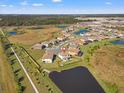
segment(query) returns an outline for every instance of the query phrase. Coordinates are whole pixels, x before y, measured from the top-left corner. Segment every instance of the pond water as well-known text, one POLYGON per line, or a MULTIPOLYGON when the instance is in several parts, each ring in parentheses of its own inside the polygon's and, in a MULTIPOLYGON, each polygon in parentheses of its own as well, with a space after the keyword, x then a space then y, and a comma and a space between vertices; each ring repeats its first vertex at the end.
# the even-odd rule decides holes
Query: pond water
POLYGON ((96 80, 88 70, 87 68, 83 67, 77 67, 69 70, 67 70, 60 72, 51 72, 49 76, 54 83, 58 86, 63 93, 105 93, 103 89, 101 87, 96 80))
POLYGON ((85 34, 83 33, 89 32, 89 31, 85 29, 81 29, 78 31, 73 33, 76 35, 85 34))
POLYGON ((17 35, 17 32, 8 32, 9 35, 17 35))
POLYGON ((111 44, 120 45, 124 45, 124 40, 116 40, 111 42, 113 43, 111 44))
POLYGON ((63 26, 62 27, 61 25, 56 27, 60 28, 66 28, 68 26, 63 26))

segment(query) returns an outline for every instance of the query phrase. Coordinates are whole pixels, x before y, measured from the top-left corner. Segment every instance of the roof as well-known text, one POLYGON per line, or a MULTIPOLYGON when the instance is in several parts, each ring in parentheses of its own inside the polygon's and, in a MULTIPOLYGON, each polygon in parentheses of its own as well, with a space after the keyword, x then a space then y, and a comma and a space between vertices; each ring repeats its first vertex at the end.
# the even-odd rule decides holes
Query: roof
POLYGON ((53 59, 54 55, 54 53, 52 52, 47 52, 43 55, 42 59, 53 59))
POLYGON ((62 51, 58 54, 65 57, 66 56, 68 56, 68 51, 62 51))
POLYGON ((78 54, 78 52, 81 51, 77 48, 69 48, 69 52, 78 54))

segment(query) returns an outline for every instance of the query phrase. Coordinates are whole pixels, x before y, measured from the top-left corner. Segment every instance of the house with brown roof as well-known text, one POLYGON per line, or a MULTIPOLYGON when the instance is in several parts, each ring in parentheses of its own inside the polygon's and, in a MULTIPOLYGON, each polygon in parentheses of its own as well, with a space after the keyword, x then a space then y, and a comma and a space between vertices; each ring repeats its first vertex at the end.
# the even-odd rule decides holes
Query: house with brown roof
POLYGON ((56 40, 63 41, 67 38, 63 35, 62 35, 56 38, 58 39, 56 40))
POLYGON ((53 61, 55 57, 54 53, 52 52, 48 52, 48 51, 43 55, 42 60, 44 63, 53 63, 53 61))
POLYGON ((62 51, 58 53, 58 57, 63 61, 68 61, 71 57, 68 53, 67 49, 66 51, 62 51))
POLYGON ((73 56, 77 56, 80 51, 80 49, 78 48, 69 48, 68 51, 69 55, 73 56))

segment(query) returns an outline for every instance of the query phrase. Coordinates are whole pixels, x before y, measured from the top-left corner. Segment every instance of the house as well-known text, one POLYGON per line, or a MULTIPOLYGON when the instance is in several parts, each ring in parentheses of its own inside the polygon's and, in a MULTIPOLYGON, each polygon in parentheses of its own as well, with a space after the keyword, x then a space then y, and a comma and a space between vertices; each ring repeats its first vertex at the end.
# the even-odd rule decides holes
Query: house
POLYGON ((45 63, 52 63, 55 57, 54 53, 52 52, 47 51, 44 55, 43 54, 42 61, 45 63))
POLYGON ((65 36, 61 35, 63 36, 57 37, 57 40, 62 41, 66 40, 65 39, 65 36))
POLYGON ((79 48, 69 48, 68 51, 69 55, 73 56, 77 56, 79 54, 80 50, 79 48))
POLYGON ((74 42, 70 42, 69 44, 69 48, 78 48, 80 46, 78 44, 74 42))
POLYGON ((61 51, 58 53, 58 57, 62 60, 64 61, 68 61, 71 57, 68 53, 67 49, 66 51, 61 51))
POLYGON ((83 44, 85 40, 82 38, 77 38, 79 39, 75 39, 74 38, 73 43, 75 43, 75 46, 76 44, 78 48, 78 46, 83 44))

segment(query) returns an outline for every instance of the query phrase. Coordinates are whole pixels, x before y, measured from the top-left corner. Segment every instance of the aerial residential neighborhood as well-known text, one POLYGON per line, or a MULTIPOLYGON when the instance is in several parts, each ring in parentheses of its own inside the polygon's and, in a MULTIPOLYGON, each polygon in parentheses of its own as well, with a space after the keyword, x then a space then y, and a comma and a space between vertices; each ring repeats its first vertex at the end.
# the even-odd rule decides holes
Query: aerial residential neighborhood
POLYGON ((44 49, 46 51, 43 56, 42 59, 43 62, 48 63, 53 63, 57 56, 64 62, 65 62, 71 59, 72 56, 82 56, 83 54, 83 52, 81 52, 80 47, 82 45, 86 45, 93 42, 97 42, 102 40, 118 38, 124 38, 124 31, 122 31, 114 27, 123 27, 124 23, 124 19, 122 18, 104 18, 90 18, 84 19, 83 17, 79 17, 75 19, 82 20, 84 20, 91 19, 96 21, 88 22, 82 22, 74 24, 68 27, 67 27, 60 32, 61 36, 59 36, 55 38, 52 40, 38 43, 32 46, 33 49, 37 49, 41 50, 44 49), (119 24, 119 25, 116 24, 120 23, 119 24), (107 26, 106 24, 107 22, 107 26))
POLYGON ((124 93, 124 10, 124 0, 0 0, 0 93, 124 93))
MULTIPOLYGON (((79 15, 75 16, 70 20, 70 16, 65 16, 65 15, 55 20, 61 20, 61 18, 64 20, 69 20, 69 21, 76 20, 76 22, 69 24, 56 24, 52 25, 30 26, 1 26, 1 51, 6 53, 0 53, 7 57, 6 62, 9 60, 9 64, 2 64, 4 65, 8 65, 12 72, 8 72, 10 77, 15 76, 12 78, 12 86, 15 90, 12 89, 11 91, 17 91, 20 93, 29 93, 27 92, 34 93, 68 93, 67 91, 71 91, 69 93, 74 93, 76 87, 79 88, 78 93, 82 93, 82 91, 86 91, 86 93, 91 93, 86 89, 82 89, 81 84, 85 87, 85 85, 83 85, 84 81, 91 85, 87 88, 92 88, 93 93, 116 93, 124 90, 120 87, 123 87, 123 66, 121 65, 123 61, 123 55, 124 21, 124 17, 115 17, 111 16, 107 17, 87 17, 79 15), (68 78, 68 82, 75 82, 73 79, 77 78, 78 74, 82 75, 79 79, 80 84, 73 84, 74 89, 69 90, 70 85, 66 84, 68 78), (84 78, 84 80, 81 77, 87 76, 88 74, 89 78, 84 78), (122 77, 117 75, 118 72, 121 73, 122 77), (110 77, 117 80, 112 81, 110 77), (119 62, 115 66, 115 62, 119 62), (94 87, 98 87, 97 91, 94 87), (111 83, 105 83, 109 81, 111 83), (66 86, 67 87, 63 87, 63 85, 66 86), (86 74, 84 73, 86 70, 86 74), (59 83, 64 82, 66 83, 59 83)), ((54 18, 57 16, 47 16, 49 17, 54 18)), ((1 69, 1 71, 9 67, 5 66, 6 68, 1 69)), ((35 19, 35 16, 31 17, 35 19)), ((4 93, 9 93, 7 92, 1 92, 4 93)), ((2 91, 2 86, 0 88, 2 91)), ((41 18, 43 17, 45 16, 41 16, 41 18)), ((12 17, 14 16, 9 16, 12 17)), ((45 20, 48 21, 50 20, 45 20)))

